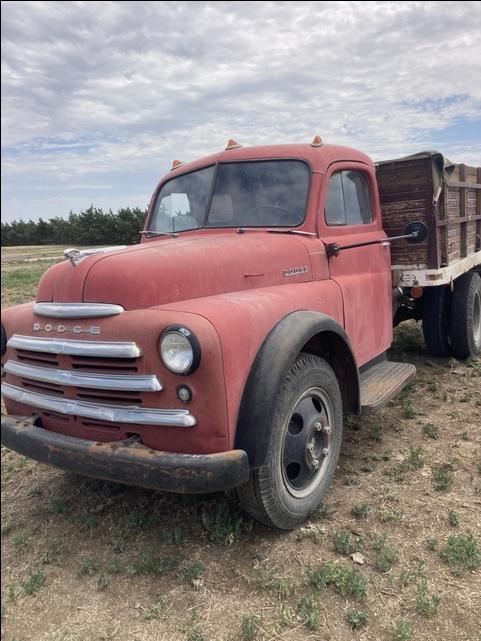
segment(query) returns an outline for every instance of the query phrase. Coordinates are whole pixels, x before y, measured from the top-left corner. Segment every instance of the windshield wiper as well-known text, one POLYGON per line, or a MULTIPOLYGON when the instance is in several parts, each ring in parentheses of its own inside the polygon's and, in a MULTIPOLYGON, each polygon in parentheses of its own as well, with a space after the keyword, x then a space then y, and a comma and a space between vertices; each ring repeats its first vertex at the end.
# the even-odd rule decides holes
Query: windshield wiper
POLYGON ((142 235, 146 235, 148 237, 160 236, 164 236, 169 235, 173 237, 177 237, 177 233, 175 232, 165 232, 146 230, 148 231, 140 231, 141 236, 142 235))
MULTIPOLYGON (((296 234, 300 235, 316 237, 315 233, 299 230, 288 228, 269 228, 263 230, 267 232, 272 233, 296 234)), ((243 233, 249 230, 253 231, 254 230, 262 230, 262 227, 239 227, 237 230, 238 233, 243 233)))

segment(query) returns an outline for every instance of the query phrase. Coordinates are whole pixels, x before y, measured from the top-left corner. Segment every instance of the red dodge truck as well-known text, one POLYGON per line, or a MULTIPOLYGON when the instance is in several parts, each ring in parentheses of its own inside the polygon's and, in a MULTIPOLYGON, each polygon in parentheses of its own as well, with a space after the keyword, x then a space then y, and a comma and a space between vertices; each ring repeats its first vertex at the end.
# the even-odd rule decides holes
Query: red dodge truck
POLYGON ((242 506, 259 521, 282 529, 294 528, 320 504, 334 474, 342 441, 343 415, 382 406, 414 376, 414 365, 387 361, 395 324, 409 318, 421 319, 429 352, 465 358, 481 352, 481 169, 452 164, 436 151, 376 164, 356 149, 324 144, 317 136, 312 143, 244 148, 231 140, 224 151, 188 164, 174 161, 172 169, 159 183, 150 204, 140 245, 66 252, 66 260, 49 269, 40 280, 36 301, 2 312, 2 392, 9 415, 1 418, 2 444, 33 459, 89 476, 173 492, 205 493, 236 487, 242 506))

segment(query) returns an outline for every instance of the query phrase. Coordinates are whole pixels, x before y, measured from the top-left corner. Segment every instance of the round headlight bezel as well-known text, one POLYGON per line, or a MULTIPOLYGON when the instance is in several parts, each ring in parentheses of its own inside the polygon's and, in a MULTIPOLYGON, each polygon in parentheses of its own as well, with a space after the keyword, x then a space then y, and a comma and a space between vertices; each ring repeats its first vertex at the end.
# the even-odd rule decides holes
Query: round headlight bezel
POLYGON ((184 325, 177 324, 168 326, 162 333, 159 339, 159 351, 162 362, 169 371, 180 376, 187 376, 196 371, 200 363, 201 357, 201 350, 199 341, 193 332, 189 328, 184 325), (162 347, 163 340, 170 334, 175 334, 179 335, 188 342, 192 352, 192 356, 190 364, 188 368, 182 371, 177 370, 169 365, 164 358, 162 347))

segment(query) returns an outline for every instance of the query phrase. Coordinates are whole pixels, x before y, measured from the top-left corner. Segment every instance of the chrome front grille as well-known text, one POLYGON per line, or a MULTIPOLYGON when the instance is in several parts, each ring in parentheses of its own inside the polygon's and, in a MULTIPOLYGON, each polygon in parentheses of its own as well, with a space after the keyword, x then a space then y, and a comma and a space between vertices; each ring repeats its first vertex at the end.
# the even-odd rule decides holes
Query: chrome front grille
POLYGON ((120 423, 132 423, 142 425, 167 425, 177 427, 189 427, 196 424, 196 418, 187 410, 181 410, 129 407, 93 403, 67 398, 58 398, 36 393, 5 383, 2 386, 2 394, 7 398, 40 409, 53 411, 58 413, 120 423))
POLYGON ((56 354, 62 354, 82 356, 90 356, 102 358, 135 358, 141 356, 142 352, 135 342, 112 342, 85 340, 34 337, 19 335, 13 335, 8 341, 7 346, 17 349, 43 353, 56 354))
POLYGON ((33 380, 52 384, 104 390, 144 392, 162 391, 163 387, 155 375, 109 374, 60 369, 30 365, 16 361, 8 360, 3 369, 8 373, 33 380))
POLYGON ((6 373, 19 379, 20 384, 3 383, 2 394, 8 399, 63 416, 69 415, 102 421, 145 425, 194 426, 197 421, 189 411, 144 407, 141 395, 160 392, 165 388, 156 375, 137 373, 139 369, 137 360, 143 353, 135 342, 114 342, 64 339, 56 337, 45 338, 14 335, 8 340, 7 347, 15 349, 16 356, 7 360, 3 369, 6 373))

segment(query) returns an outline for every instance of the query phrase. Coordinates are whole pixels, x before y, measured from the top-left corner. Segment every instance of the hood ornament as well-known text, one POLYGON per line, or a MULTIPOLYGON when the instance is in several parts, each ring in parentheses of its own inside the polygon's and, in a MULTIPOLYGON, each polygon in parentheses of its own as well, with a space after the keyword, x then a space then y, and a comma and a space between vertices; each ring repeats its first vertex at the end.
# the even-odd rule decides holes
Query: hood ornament
POLYGON ((65 249, 64 254, 65 258, 69 259, 73 267, 76 267, 81 261, 89 256, 99 253, 104 253, 113 251, 118 250, 126 249, 128 245, 122 245, 120 246, 112 246, 97 248, 93 248, 89 249, 81 250, 74 248, 65 249))

